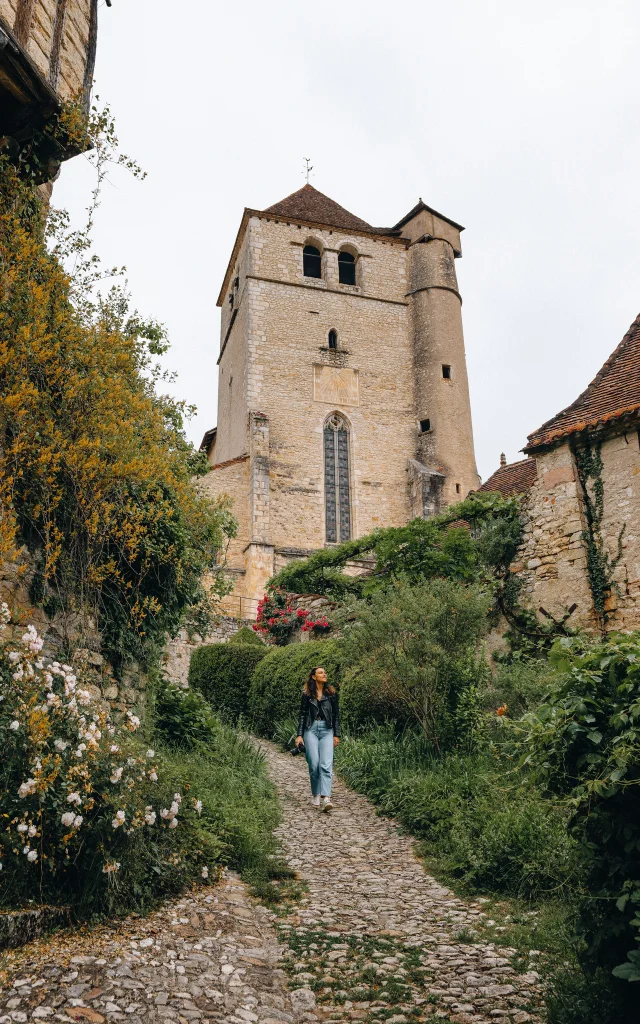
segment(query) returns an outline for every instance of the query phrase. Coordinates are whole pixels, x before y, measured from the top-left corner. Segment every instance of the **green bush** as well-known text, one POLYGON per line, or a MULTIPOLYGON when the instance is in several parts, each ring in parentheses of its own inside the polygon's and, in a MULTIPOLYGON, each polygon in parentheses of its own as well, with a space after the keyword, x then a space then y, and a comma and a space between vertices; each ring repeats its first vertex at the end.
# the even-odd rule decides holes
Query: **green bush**
POLYGON ((427 738, 437 750, 465 739, 475 727, 472 693, 486 669, 484 661, 478 660, 476 653, 479 639, 488 628, 489 598, 480 587, 438 578, 420 586, 400 581, 373 592, 368 600, 355 602, 350 606, 343 630, 342 644, 345 662, 353 675, 365 681, 367 689, 389 704, 400 704, 406 717, 414 718, 427 738))
POLYGON ((540 783, 570 798, 573 810, 569 829, 579 845, 586 872, 587 897, 581 905, 580 928, 586 944, 583 960, 589 970, 601 967, 613 970, 616 977, 632 982, 640 979, 640 656, 640 633, 613 634, 585 651, 582 639, 558 641, 550 654, 558 673, 541 705, 511 728, 520 738, 523 760, 537 771, 540 783))
POLYGON ((508 717, 516 719, 540 704, 556 674, 554 669, 546 659, 525 659, 499 664, 483 695, 482 703, 485 708, 494 710, 501 706, 506 705, 508 717))
POLYGON ((220 731, 220 722, 214 717, 211 707, 206 699, 198 690, 181 688, 163 677, 154 688, 154 723, 156 735, 169 746, 191 748, 201 744, 212 745, 220 731))
POLYGON ((265 645, 264 643, 253 629, 245 625, 240 628, 230 639, 227 643, 234 644, 249 644, 264 649, 265 645))
MULTIPOLYGON (((199 793, 188 785, 178 765, 175 770, 165 764, 161 755, 140 739, 140 718, 128 710, 120 723, 113 720, 107 707, 68 665, 46 664, 40 657, 42 642, 33 626, 28 628, 19 643, 0 648, 0 739, 3 755, 0 765, 0 815, 4 823, 0 838, 0 907, 9 908, 32 902, 72 905, 79 916, 145 909, 160 896, 173 893, 217 867, 224 842, 200 817, 199 793)), ((6 604, 0 611, 3 629, 9 617, 6 604)))
POLYGON ((573 845, 567 836, 565 816, 558 806, 545 800, 533 789, 505 783, 504 774, 492 757, 455 754, 440 759, 432 757, 423 738, 407 733, 400 739, 388 731, 380 730, 362 739, 347 738, 336 751, 337 769, 348 784, 376 802, 384 813, 395 816, 411 833, 426 841, 427 852, 436 857, 446 872, 484 890, 530 897, 566 886, 574 870, 573 845))
POLYGON ((275 736, 278 722, 298 715, 303 685, 310 671, 317 666, 324 666, 331 685, 340 685, 342 670, 342 652, 338 640, 310 641, 272 649, 257 666, 254 672, 249 694, 250 715, 253 728, 260 735, 270 737, 275 736))
POLYGON ((402 703, 387 690, 383 691, 373 682, 357 672, 346 672, 340 691, 340 703, 342 716, 345 727, 352 733, 359 733, 376 727, 387 722, 392 723, 401 728, 409 722, 410 716, 402 703))
POLYGON ((198 647, 191 657, 189 672, 189 684, 204 695, 211 705, 214 711, 230 722, 235 723, 249 712, 248 701, 249 688, 253 672, 258 664, 267 654, 268 650, 265 645, 217 643, 198 647))

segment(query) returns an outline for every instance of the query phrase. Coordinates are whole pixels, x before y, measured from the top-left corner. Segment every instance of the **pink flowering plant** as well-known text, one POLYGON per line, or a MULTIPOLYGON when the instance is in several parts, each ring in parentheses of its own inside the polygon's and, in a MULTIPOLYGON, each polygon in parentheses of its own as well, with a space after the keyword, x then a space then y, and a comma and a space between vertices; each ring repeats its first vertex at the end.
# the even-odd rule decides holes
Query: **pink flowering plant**
MULTIPOLYGON (((129 710, 118 723, 95 687, 86 687, 70 665, 50 661, 42 656, 43 642, 34 627, 29 625, 19 641, 0 646, 0 740, 3 754, 0 770, 0 907, 20 906, 27 900, 71 904, 80 915, 143 907, 159 894, 177 891, 191 878, 206 878, 219 859, 222 844, 202 819, 202 803, 166 769, 139 736, 140 718, 129 710)), ((11 617, 5 603, 0 608, 0 631, 5 631, 11 617)))
POLYGON ((274 645, 284 645, 290 642, 296 632, 319 634, 330 630, 331 625, 325 614, 316 615, 311 611, 302 607, 294 608, 297 596, 277 587, 270 587, 258 604, 256 621, 252 628, 267 642, 274 645))

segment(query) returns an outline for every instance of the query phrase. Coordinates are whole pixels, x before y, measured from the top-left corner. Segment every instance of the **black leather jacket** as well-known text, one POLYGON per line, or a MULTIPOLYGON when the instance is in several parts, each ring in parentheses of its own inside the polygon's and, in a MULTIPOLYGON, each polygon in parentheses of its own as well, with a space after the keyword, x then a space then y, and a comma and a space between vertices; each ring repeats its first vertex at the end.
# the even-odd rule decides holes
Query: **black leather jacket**
POLYGON ((324 696, 319 703, 316 698, 312 698, 303 693, 301 703, 297 735, 304 736, 304 732, 313 724, 320 715, 322 705, 322 716, 327 725, 333 729, 334 736, 341 737, 340 718, 337 694, 324 696))

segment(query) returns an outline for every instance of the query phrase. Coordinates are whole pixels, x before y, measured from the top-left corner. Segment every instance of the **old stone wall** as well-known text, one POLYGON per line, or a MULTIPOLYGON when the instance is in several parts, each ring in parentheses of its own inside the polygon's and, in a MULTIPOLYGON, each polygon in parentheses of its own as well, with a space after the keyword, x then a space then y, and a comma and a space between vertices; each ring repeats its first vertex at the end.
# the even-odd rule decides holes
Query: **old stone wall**
POLYGON ((24 48, 42 75, 54 89, 61 100, 69 100, 85 92, 90 88, 94 62, 97 27, 97 0, 0 0, 0 19, 24 48))
MULTIPOLYGON (((525 581, 524 594, 528 603, 537 611, 542 607, 557 619, 565 615, 572 605, 577 605, 569 621, 571 625, 597 629, 600 624, 596 614, 587 569, 586 520, 583 490, 572 451, 568 442, 542 454, 537 453, 537 479, 525 498, 524 543, 512 568, 525 581)), ((604 498, 601 536, 604 548, 612 564, 618 560, 611 573, 613 587, 605 605, 606 630, 640 628, 640 445, 637 432, 633 430, 604 440, 601 449, 604 498)))
POLYGON ((122 712, 138 704, 146 688, 146 676, 137 664, 128 665, 116 678, 112 667, 100 652, 100 637, 94 620, 86 611, 78 610, 72 613, 60 611, 50 614, 33 602, 30 595, 35 566, 33 559, 23 550, 19 562, 0 563, 0 602, 6 602, 11 612, 12 623, 3 637, 9 640, 19 640, 28 625, 33 624, 44 641, 43 652, 46 657, 64 662, 69 661, 82 670, 86 680, 100 691, 103 697, 110 702, 114 710, 122 712))
POLYGON ((188 688, 188 674, 191 655, 196 648, 204 644, 210 644, 228 641, 243 625, 250 625, 250 620, 245 620, 229 616, 220 618, 205 637, 190 636, 183 630, 178 637, 167 644, 162 661, 163 673, 174 683, 184 688, 188 688))

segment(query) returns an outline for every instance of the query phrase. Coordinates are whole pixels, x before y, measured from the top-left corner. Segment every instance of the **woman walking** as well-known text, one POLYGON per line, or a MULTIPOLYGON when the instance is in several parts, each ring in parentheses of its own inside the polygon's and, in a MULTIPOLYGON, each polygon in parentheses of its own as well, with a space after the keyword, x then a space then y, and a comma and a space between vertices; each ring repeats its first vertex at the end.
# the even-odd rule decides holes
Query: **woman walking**
POLYGON ((312 804, 324 811, 330 811, 332 807, 331 799, 333 756, 334 749, 340 741, 340 724, 338 698, 334 687, 329 684, 325 668, 317 667, 311 671, 303 689, 296 743, 297 748, 304 743, 309 772, 312 797, 312 804))

